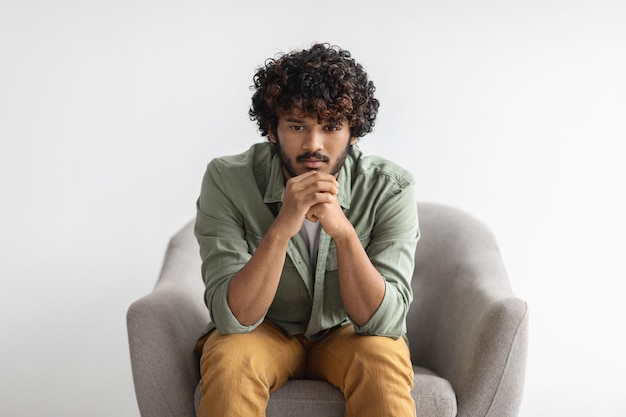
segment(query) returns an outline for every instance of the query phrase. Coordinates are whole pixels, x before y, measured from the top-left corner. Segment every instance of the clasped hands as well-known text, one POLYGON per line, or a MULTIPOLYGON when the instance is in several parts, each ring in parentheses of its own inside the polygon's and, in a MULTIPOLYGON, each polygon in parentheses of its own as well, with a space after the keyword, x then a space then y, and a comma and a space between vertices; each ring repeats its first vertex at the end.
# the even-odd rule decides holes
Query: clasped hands
POLYGON ((337 197, 339 190, 339 185, 334 175, 311 171, 292 178, 287 181, 281 210, 276 220, 280 225, 283 232, 293 236, 299 232, 305 218, 314 222, 320 221, 325 232, 333 238, 337 238, 352 228, 339 203, 337 197))

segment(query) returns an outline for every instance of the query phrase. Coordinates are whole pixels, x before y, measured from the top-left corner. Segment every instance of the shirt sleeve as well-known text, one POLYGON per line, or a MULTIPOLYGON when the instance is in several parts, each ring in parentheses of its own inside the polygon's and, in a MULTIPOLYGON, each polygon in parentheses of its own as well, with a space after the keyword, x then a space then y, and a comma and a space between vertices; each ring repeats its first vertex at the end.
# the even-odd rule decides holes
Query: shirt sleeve
POLYGON ((214 325, 221 334, 246 333, 257 327, 263 319, 249 326, 242 326, 232 312, 227 301, 228 289, 232 276, 237 272, 247 263, 251 256, 249 252, 242 215, 226 192, 227 188, 222 180, 221 174, 215 165, 209 163, 202 182, 201 192, 197 202, 197 211, 194 231, 199 244, 202 263, 202 276, 205 286, 204 298, 214 325))
POLYGON ((354 325, 358 334, 385 336, 396 338, 403 336, 406 332, 406 317, 413 298, 411 283, 415 265, 415 250, 420 234, 418 223, 417 203, 412 181, 404 187, 398 187, 390 190, 377 211, 377 217, 372 234, 372 238, 366 249, 372 263, 385 280, 385 294, 380 306, 368 321, 361 326, 354 325))

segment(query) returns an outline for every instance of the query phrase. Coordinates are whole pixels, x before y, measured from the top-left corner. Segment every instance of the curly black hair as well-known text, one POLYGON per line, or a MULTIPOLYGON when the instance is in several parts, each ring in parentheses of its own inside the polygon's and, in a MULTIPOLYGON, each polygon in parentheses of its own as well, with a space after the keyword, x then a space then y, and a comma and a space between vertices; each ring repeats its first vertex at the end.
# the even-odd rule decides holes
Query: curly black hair
POLYGON ((254 76, 252 103, 249 113, 251 120, 256 120, 262 137, 275 132, 280 114, 295 112, 311 117, 316 117, 320 121, 342 121, 347 120, 350 127, 351 136, 359 138, 372 131, 380 102, 374 97, 375 87, 362 66, 353 59, 349 51, 327 44, 317 43, 307 49, 279 55, 274 59, 268 59, 263 67, 259 68, 254 76))

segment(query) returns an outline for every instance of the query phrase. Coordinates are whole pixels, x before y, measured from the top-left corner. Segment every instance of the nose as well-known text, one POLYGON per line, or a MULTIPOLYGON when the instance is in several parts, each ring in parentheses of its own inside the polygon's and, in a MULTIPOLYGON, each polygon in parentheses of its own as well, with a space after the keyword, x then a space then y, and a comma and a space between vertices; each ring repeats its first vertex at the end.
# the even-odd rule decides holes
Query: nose
POLYGON ((303 143, 303 149, 310 152, 321 151, 323 148, 323 134, 317 129, 312 129, 306 137, 303 143))

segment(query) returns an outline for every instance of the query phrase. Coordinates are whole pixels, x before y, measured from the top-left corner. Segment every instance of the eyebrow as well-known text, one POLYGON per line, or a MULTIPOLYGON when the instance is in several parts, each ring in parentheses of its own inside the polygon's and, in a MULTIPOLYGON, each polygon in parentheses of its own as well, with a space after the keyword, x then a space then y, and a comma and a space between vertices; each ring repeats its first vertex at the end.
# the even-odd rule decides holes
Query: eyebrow
MULTIPOLYGON (((285 119, 286 122, 292 123, 305 124, 306 120, 291 116, 287 116, 285 119)), ((318 124, 327 125, 333 124, 333 125, 337 124, 341 124, 344 122, 340 120, 336 121, 322 120, 324 121, 318 122, 318 124)))
POLYGON ((294 117, 288 117, 285 119, 287 122, 298 123, 303 123, 306 122, 302 119, 299 119, 294 117))

